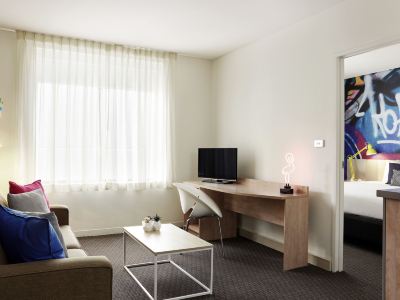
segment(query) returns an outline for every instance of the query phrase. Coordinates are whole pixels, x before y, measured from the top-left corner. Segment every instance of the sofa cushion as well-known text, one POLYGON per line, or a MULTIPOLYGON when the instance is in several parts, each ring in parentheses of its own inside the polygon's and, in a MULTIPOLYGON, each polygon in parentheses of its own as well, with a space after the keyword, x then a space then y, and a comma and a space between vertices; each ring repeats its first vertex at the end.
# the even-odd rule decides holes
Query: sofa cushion
POLYGON ((0 242, 3 248, 9 263, 18 263, 51 259, 64 258, 65 256, 64 251, 55 231, 47 219, 29 216, 21 212, 0 206, 0 242))
POLYGON ((11 181, 9 181, 9 193, 14 194, 18 194, 28 192, 35 190, 39 188, 43 191, 44 197, 48 207, 49 207, 49 202, 44 190, 44 189, 41 183, 41 180, 37 180, 29 184, 23 185, 21 185, 11 181))
POLYGON ((8 205, 11 209, 13 209, 25 212, 36 212, 49 213, 50 211, 45 199, 43 191, 40 188, 29 192, 14 194, 10 193, 7 195, 8 205))
POLYGON ((87 255, 85 251, 81 249, 69 249, 67 250, 68 252, 68 256, 69 258, 73 258, 86 257, 87 255))
POLYGON ((75 235, 72 231, 71 227, 67 225, 63 225, 65 226, 60 226, 60 230, 63 236, 66 248, 69 249, 80 249, 81 247, 81 246, 78 240, 75 235))

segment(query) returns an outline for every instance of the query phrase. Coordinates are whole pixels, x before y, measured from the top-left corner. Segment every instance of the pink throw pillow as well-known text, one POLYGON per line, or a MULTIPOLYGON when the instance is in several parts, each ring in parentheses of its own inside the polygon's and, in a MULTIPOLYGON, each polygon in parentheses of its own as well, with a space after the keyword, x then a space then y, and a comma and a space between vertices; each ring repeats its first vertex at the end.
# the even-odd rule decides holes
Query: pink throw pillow
POLYGON ((9 193, 14 194, 19 194, 32 191, 40 188, 43 192, 48 208, 49 206, 49 202, 44 190, 44 189, 41 183, 41 180, 37 180, 27 185, 20 185, 14 182, 10 181, 9 182, 9 193))

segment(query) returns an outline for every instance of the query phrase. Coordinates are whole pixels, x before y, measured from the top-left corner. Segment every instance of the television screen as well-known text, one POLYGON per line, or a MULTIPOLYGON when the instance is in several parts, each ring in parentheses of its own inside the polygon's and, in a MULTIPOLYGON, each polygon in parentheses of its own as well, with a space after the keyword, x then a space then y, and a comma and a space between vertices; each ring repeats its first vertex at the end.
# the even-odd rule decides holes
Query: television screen
POLYGON ((237 179, 237 148, 199 148, 198 153, 198 177, 214 179, 235 180, 237 179))

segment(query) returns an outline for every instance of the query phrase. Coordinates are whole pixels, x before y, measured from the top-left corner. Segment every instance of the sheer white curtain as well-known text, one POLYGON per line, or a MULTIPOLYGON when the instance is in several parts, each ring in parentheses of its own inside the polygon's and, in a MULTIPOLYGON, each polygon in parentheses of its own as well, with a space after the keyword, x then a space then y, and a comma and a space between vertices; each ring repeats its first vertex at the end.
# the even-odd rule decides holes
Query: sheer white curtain
POLYGON ((155 186, 164 188, 172 181, 171 122, 174 54, 170 53, 130 48, 94 42, 22 32, 18 32, 18 54, 19 68, 18 93, 22 174, 26 180, 41 179, 48 188, 67 190, 135 189, 155 186))

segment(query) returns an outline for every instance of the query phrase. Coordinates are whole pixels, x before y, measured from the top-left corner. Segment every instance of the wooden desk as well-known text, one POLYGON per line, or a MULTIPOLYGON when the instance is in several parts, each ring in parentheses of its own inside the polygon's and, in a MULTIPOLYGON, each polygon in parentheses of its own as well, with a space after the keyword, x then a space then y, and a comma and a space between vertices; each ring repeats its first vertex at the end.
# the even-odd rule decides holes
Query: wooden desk
MULTIPOLYGON (((284 260, 283 269, 288 270, 300 267, 306 266, 308 262, 308 220, 309 190, 307 186, 293 186, 294 190, 294 194, 281 194, 279 191, 283 184, 279 183, 275 183, 252 179, 240 179, 237 183, 231 184, 223 184, 207 183, 199 181, 194 181, 188 182, 207 193, 220 207, 223 214, 222 225, 222 233, 224 238, 237 237, 237 214, 242 214, 284 227, 284 241, 283 250, 284 260)), ((189 229, 193 232, 197 233, 201 238, 208 240, 217 240, 219 237, 217 224, 215 218, 206 218, 199 220, 198 224, 193 224, 189 229)))
POLYGON ((383 286, 383 299, 400 299, 400 189, 391 189, 387 190, 377 190, 377 197, 383 197, 384 201, 383 210, 383 286))

